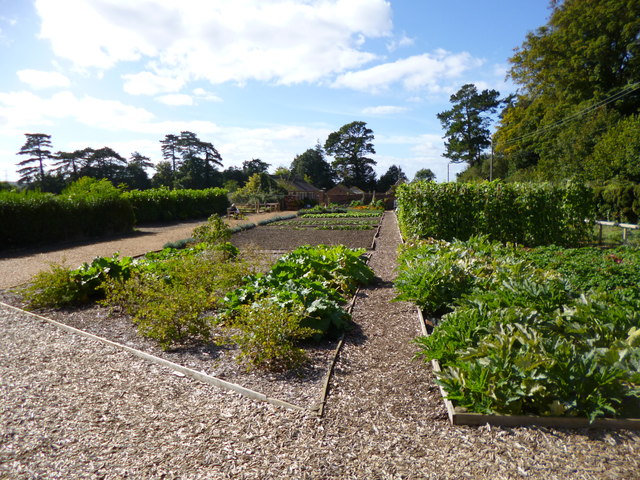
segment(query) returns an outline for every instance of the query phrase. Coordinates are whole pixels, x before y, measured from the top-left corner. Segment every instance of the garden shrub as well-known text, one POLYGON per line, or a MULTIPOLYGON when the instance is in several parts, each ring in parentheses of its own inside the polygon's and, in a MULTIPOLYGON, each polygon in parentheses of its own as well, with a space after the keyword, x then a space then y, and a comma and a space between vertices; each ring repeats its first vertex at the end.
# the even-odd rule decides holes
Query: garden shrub
POLYGON ((599 219, 616 222, 637 224, 640 217, 640 185, 629 183, 611 183, 605 186, 595 187, 594 194, 599 219))
POLYGON ((118 282, 126 281, 131 275, 134 269, 133 260, 129 257, 119 258, 117 253, 110 257, 97 257, 90 264, 86 263, 74 270, 59 264, 52 264, 49 270, 43 271, 36 274, 28 286, 21 289, 21 293, 29 308, 44 308, 83 304, 104 297, 104 285, 107 281, 118 282))
POLYGON ((290 370, 301 366, 307 359, 305 351, 298 346, 298 342, 315 335, 318 331, 303 326, 301 321, 305 314, 303 306, 287 307, 279 305, 270 299, 265 298, 251 304, 240 306, 231 324, 226 327, 232 331, 231 338, 239 349, 238 361, 246 365, 248 369, 259 368, 274 371, 290 370))
POLYGON ((214 311, 223 295, 241 284, 241 279, 251 272, 250 266, 241 261, 228 261, 224 254, 220 252, 207 250, 190 254, 173 256, 169 255, 167 259, 155 259, 141 266, 127 282, 112 282, 108 284, 105 304, 122 308, 127 314, 131 315, 141 335, 155 339, 164 350, 192 340, 207 341, 211 339, 211 329, 216 320, 214 311))

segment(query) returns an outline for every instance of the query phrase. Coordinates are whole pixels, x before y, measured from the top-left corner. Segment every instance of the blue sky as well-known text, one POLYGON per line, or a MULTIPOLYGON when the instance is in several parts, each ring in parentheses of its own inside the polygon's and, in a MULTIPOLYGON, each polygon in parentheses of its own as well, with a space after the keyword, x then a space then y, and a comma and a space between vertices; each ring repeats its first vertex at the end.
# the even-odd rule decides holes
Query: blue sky
MULTIPOLYGON (((355 120, 363 121, 374 131, 378 176, 395 163, 411 178, 418 169, 431 168, 441 182, 447 178, 447 160, 441 156, 444 149, 443 132, 435 114, 450 108, 449 97, 465 83, 498 90, 503 96, 515 90, 505 79, 509 58, 528 33, 547 22, 550 12, 547 0, 34 0, 0 0, 0 180, 16 180, 16 153, 25 142, 24 132, 52 134, 53 151, 109 146, 128 158, 134 150, 160 162, 160 140, 167 134, 190 130, 220 150, 224 169, 257 157, 275 167, 289 166, 296 155, 325 141, 330 133, 355 120)), ((463 166, 450 165, 451 178, 463 166)))

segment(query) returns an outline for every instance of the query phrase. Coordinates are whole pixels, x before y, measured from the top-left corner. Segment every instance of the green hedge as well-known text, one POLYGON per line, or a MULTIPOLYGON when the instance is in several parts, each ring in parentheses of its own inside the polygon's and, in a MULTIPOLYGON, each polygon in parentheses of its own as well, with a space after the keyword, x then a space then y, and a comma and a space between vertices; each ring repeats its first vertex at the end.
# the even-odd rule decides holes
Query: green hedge
POLYGON ((401 230, 405 238, 437 238, 447 240, 457 239, 466 240, 475 235, 486 235, 493 240, 516 243, 531 246, 555 244, 560 245, 572 245, 589 237, 595 213, 592 189, 572 182, 563 186, 548 184, 525 184, 492 182, 476 183, 453 183, 417 182, 400 186, 397 191, 398 199, 398 216, 401 230))
POLYGON ((123 197, 131 202, 135 213, 137 224, 177 220, 185 220, 201 218, 207 218, 213 214, 225 214, 229 204, 226 190, 218 188, 200 190, 180 190, 154 189, 141 191, 135 190, 124 193, 123 197))
POLYGON ((638 224, 640 217, 640 184, 611 184, 594 188, 594 194, 597 207, 598 219, 627 223, 638 224))
POLYGON ((214 188, 203 190, 171 190, 159 189, 102 195, 98 194, 53 195, 35 192, 23 193, 0 192, 0 248, 10 248, 41 244, 50 244, 55 242, 131 232, 135 224, 164 221, 206 218, 213 214, 224 214, 229 204, 225 189, 214 188))
POLYGON ((117 196, 87 196, 83 197, 55 196, 50 194, 32 193, 27 194, 0 192, 0 248, 18 247, 37 244, 46 244, 68 240, 73 240, 110 234, 125 233, 133 230, 134 222, 134 214, 132 206, 127 200, 117 196))

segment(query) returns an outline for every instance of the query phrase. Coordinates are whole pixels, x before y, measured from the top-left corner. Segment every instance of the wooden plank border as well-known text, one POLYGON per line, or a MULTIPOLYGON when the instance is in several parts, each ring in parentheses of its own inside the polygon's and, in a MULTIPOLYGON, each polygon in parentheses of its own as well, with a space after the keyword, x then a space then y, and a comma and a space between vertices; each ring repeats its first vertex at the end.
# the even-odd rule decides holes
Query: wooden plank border
MULTIPOLYGON (((447 392, 443 387, 439 386, 450 421, 452 425, 478 426, 487 424, 506 427, 533 426, 538 426, 554 428, 562 428, 581 429, 585 428, 606 429, 619 429, 640 430, 640 419, 628 418, 599 418, 590 423, 587 418, 579 417, 536 416, 530 415, 490 415, 462 412, 458 412, 451 401, 447 399, 447 392)), ((416 307, 418 320, 423 335, 429 335, 427 325, 420 308, 416 307)), ((442 370, 438 360, 431 360, 433 372, 438 373, 442 370)))

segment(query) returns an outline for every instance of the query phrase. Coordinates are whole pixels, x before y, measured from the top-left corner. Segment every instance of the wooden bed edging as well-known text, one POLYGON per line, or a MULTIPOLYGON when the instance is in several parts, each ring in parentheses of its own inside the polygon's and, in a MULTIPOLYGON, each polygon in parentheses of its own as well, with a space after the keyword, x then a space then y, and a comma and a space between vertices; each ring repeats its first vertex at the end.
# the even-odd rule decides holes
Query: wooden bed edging
POLYGON ((386 213, 387 212, 383 212, 381 216, 372 241, 370 249, 375 251, 376 241, 379 235, 381 228, 383 219, 386 213))
POLYGON ((17 311, 47 322, 57 327, 70 333, 79 335, 125 351, 152 363, 166 367, 198 381, 220 388, 233 391, 245 397, 264 402, 277 406, 297 411, 308 411, 308 409, 274 398, 269 397, 262 393, 251 390, 240 385, 225 381, 220 379, 191 369, 133 348, 112 341, 92 334, 46 317, 0 302, 1 306, 17 311))
MULTIPOLYGON (((317 403, 310 410, 319 417, 323 416, 328 394, 330 381, 341 350, 344 343, 345 333, 343 332, 339 339, 323 381, 323 385, 317 403)), ((351 316, 356 300, 357 296, 361 289, 358 287, 355 292, 346 309, 345 309, 351 316)), ((371 257, 371 254, 365 254, 368 263, 371 257)))
MULTIPOLYGON (((447 399, 447 392, 440 384, 439 386, 451 425, 479 426, 488 424, 496 426, 512 427, 527 426, 538 426, 554 428, 560 428, 581 429, 586 428, 609 429, 619 429, 640 430, 640 419, 626 418, 599 418, 591 422, 585 417, 567 417, 520 415, 491 415, 462 412, 457 412, 452 402, 447 399)), ((423 335, 429 334, 420 308, 416 307, 419 324, 423 335)), ((441 367, 437 360, 431 360, 433 371, 439 374, 441 367)))

